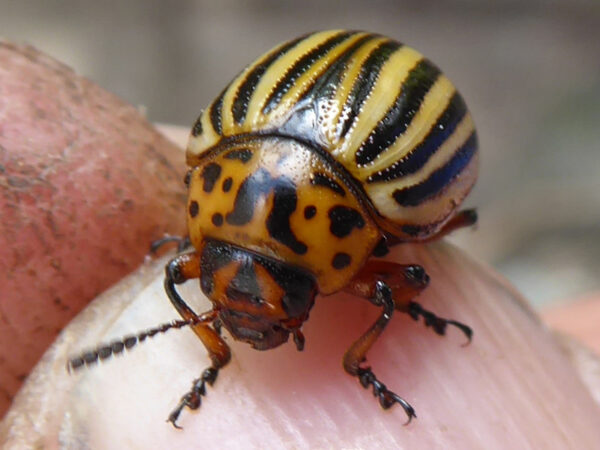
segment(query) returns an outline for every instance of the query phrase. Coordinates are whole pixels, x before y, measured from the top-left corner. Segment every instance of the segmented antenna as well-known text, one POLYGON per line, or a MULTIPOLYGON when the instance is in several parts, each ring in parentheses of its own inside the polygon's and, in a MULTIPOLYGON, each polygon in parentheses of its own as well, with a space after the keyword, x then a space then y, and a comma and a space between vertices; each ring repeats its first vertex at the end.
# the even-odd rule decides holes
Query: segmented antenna
POLYGON ((67 371, 69 372, 77 370, 84 366, 90 366, 96 363, 100 360, 105 360, 114 355, 122 353, 125 349, 129 350, 137 344, 143 342, 149 337, 151 338, 160 333, 164 333, 171 329, 179 329, 206 321, 206 318, 202 316, 198 316, 185 320, 175 320, 171 322, 165 323, 153 328, 148 329, 136 335, 125 336, 108 344, 101 344, 95 349, 84 352, 78 356, 70 359, 67 363, 67 371))

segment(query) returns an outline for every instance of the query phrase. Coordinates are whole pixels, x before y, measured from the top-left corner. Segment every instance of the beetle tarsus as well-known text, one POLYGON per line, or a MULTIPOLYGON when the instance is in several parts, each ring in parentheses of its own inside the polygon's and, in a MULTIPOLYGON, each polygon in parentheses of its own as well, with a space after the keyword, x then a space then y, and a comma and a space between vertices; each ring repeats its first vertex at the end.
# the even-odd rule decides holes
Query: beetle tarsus
POLYGON ((184 407, 187 407, 192 410, 196 410, 201 406, 202 400, 202 396, 206 396, 206 384, 213 386, 218 374, 218 370, 212 367, 205 369, 200 378, 194 380, 191 390, 183 396, 174 410, 173 410, 166 421, 169 422, 177 429, 181 429, 183 428, 176 423, 184 407))
POLYGON ((408 306, 408 313, 414 320, 418 320, 419 317, 423 317, 424 323, 426 327, 430 327, 439 335, 445 335, 446 331, 447 325, 453 325, 462 331, 468 339, 464 345, 467 345, 471 342, 473 334, 472 329, 468 326, 460 322, 439 317, 433 313, 425 309, 419 304, 415 302, 410 302, 408 306))
POLYGON ((358 371, 357 376, 361 385, 366 389, 370 386, 372 386, 373 395, 378 398, 380 405, 383 409, 388 409, 397 403, 401 405, 407 415, 408 419, 405 425, 411 422, 412 419, 417 417, 414 409, 408 402, 398 395, 393 392, 388 390, 386 386, 381 382, 380 382, 372 371, 370 367, 365 368, 359 368, 358 371))

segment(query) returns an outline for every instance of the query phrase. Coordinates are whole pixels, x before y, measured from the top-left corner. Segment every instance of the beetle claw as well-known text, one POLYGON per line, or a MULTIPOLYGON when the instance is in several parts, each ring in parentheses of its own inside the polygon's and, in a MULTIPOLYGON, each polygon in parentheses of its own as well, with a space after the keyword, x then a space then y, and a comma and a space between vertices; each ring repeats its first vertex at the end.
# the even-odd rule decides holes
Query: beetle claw
POLYGON ((433 313, 427 310, 423 309, 421 305, 415 302, 410 302, 407 313, 415 320, 422 316, 426 327, 431 327, 435 333, 442 336, 446 334, 447 325, 453 325, 463 332, 467 338, 467 341, 462 346, 468 345, 472 342, 473 333, 472 329, 468 326, 460 322, 453 320, 445 319, 437 316, 433 313))
POLYGON ((391 391, 380 381, 377 378, 369 366, 366 368, 359 368, 356 376, 357 376, 361 385, 365 388, 372 386, 373 395, 378 398, 380 405, 383 409, 390 409, 395 403, 400 404, 407 416, 407 420, 403 425, 408 425, 412 419, 417 417, 414 409, 408 402, 398 395, 391 391))
POLYGON ((196 410, 201 406, 202 400, 202 396, 206 396, 206 384, 211 385, 215 382, 219 371, 213 367, 206 368, 199 379, 194 380, 192 387, 189 392, 184 395, 180 400, 176 408, 172 411, 167 420, 169 422, 177 429, 181 429, 183 428, 176 423, 184 407, 187 407, 192 410, 196 410))

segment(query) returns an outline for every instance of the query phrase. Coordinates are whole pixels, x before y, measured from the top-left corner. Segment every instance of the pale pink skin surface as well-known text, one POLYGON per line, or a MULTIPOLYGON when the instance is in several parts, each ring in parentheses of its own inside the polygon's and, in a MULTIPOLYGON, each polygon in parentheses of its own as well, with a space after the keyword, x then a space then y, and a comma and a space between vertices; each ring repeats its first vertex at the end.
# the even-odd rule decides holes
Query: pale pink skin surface
POLYGON ((64 326, 92 299, 142 262, 150 241, 162 237, 165 232, 182 233, 185 225, 184 160, 177 148, 156 131, 136 109, 76 74, 69 68, 31 48, 0 42, 0 373, 0 418, 5 413, 12 397, 29 371, 64 326))
MULTIPOLYGON (((423 264, 433 280, 418 300, 421 304, 443 316, 454 318, 472 326, 475 333, 472 345, 463 348, 464 337, 454 329, 444 339, 405 315, 397 314, 368 358, 376 374, 392 389, 406 398, 415 408, 419 417, 404 428, 405 415, 399 407, 383 412, 373 397, 341 369, 341 357, 348 346, 378 315, 377 309, 366 301, 342 294, 319 299, 305 327, 306 350, 299 354, 292 343, 263 353, 228 338, 234 355, 196 412, 184 411, 181 418, 182 432, 164 421, 193 379, 209 364, 205 350, 191 331, 172 331, 100 366, 68 375, 64 367, 68 357, 95 344, 178 317, 161 289, 164 259, 147 266, 99 298, 71 324, 41 362, 0 427, 0 440, 9 448, 39 445, 55 448, 215 448, 596 448, 600 440, 600 411, 550 334, 501 278, 444 243, 427 246, 403 246, 389 256, 396 261, 423 264)), ((197 282, 191 281, 181 288, 182 295, 201 312, 211 306, 200 294, 197 282)))

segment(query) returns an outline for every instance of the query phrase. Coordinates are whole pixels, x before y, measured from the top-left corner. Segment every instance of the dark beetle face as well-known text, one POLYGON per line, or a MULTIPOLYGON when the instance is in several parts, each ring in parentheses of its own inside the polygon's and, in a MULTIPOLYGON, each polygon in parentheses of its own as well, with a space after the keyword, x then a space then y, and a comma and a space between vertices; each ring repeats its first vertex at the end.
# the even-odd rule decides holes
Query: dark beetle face
POLYGON ((227 243, 209 240, 203 249, 201 263, 201 287, 219 311, 219 318, 224 327, 238 340, 250 343, 255 349, 264 350, 276 347, 287 341, 291 332, 298 329, 307 318, 317 292, 316 282, 313 277, 299 269, 227 243))
POLYGON ((286 342, 289 337, 290 331, 275 323, 264 320, 264 318, 250 315, 236 310, 229 309, 227 310, 222 310, 219 317, 225 327, 232 335, 237 340, 249 343, 254 348, 258 350, 267 350, 278 346, 286 342))

